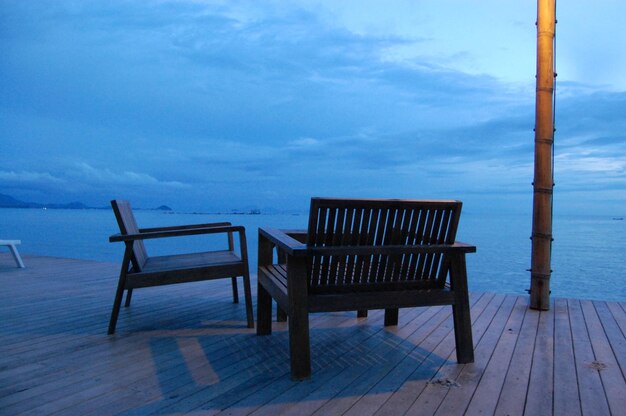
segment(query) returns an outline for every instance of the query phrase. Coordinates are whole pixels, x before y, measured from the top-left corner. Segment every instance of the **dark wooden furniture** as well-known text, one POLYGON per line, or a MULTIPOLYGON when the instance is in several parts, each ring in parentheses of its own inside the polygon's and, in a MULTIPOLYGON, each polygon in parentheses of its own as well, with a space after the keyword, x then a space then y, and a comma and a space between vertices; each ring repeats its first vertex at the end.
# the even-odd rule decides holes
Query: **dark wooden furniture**
POLYGON ((248 327, 253 329, 254 325, 245 230, 243 226, 233 226, 228 222, 139 229, 128 201, 112 200, 111 204, 121 232, 108 238, 110 242, 124 242, 126 246, 108 330, 108 334, 114 334, 124 290, 127 294, 125 306, 129 307, 133 289, 154 286, 226 278, 232 278, 233 302, 238 303, 237 283, 236 276, 243 276, 245 301, 248 327), (228 246, 226 250, 152 257, 148 256, 144 243, 145 239, 186 236, 218 233, 225 234, 228 246), (233 234, 239 235, 239 254, 235 249, 233 234))
POLYGON ((358 310, 360 316, 365 316, 368 309, 385 309, 385 325, 398 325, 398 308, 438 305, 452 305, 457 357, 459 363, 474 362, 465 255, 476 251, 476 247, 455 241, 462 205, 459 201, 379 200, 312 198, 307 232, 284 231, 273 229, 259 229, 258 266, 257 335, 271 335, 271 320, 272 298, 277 302, 279 311, 284 311, 288 315, 291 370, 292 379, 304 379, 310 377, 309 313, 318 312, 358 310))

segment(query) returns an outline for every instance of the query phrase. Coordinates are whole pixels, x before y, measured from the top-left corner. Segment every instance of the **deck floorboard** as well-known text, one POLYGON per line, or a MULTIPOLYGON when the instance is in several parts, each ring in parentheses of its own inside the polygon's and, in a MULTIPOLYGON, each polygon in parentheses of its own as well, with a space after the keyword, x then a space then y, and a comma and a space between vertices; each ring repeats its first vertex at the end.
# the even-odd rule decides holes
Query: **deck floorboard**
POLYGON ((457 365, 450 307, 402 309, 398 326, 383 327, 383 311, 371 311, 368 318, 357 318, 355 312, 316 314, 311 317, 312 379, 296 383, 289 378, 288 332, 286 323, 274 323, 272 336, 257 337, 253 329, 247 329, 244 303, 233 304, 229 279, 135 290, 131 307, 121 309, 116 335, 105 335, 120 266, 113 263, 24 255, 25 269, 16 268, 8 253, 0 253, 0 414, 23 415, 142 415, 161 414, 226 415, 478 415, 619 415, 626 407, 626 303, 553 298, 550 312, 529 310, 527 296, 481 293, 471 294, 471 308, 476 360, 471 364, 457 365))

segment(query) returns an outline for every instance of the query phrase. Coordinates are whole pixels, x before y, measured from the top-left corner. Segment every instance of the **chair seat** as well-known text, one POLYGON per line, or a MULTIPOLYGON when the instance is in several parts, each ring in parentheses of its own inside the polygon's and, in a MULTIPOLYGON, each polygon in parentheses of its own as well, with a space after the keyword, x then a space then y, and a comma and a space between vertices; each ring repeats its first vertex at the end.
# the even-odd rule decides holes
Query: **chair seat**
POLYGON ((173 255, 149 257, 142 269, 142 273, 147 273, 156 272, 162 270, 180 270, 202 268, 212 267, 218 265, 224 265, 242 263, 241 258, 231 251, 226 250, 219 251, 196 253, 173 255))

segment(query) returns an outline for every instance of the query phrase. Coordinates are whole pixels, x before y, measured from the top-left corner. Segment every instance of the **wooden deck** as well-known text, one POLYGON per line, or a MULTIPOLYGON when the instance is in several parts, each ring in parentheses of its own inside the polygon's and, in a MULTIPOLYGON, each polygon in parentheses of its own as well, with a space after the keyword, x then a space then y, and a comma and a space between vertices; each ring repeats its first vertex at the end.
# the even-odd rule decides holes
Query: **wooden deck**
POLYGON ((8 252, 0 254, 0 414, 137 415, 157 414, 352 415, 541 415, 626 415, 626 303, 556 299, 548 313, 528 310, 527 298, 494 294, 473 294, 472 315, 476 360, 474 364, 456 365, 450 306, 401 310, 399 326, 384 329, 381 312, 371 312, 369 318, 357 319, 355 313, 317 314, 311 321, 313 376, 308 382, 293 382, 289 379, 286 324, 276 324, 271 337, 258 337, 246 325, 244 304, 233 305, 229 279, 136 290, 131 308, 122 309, 116 335, 106 335, 119 264, 24 255, 25 269, 18 269, 8 252))

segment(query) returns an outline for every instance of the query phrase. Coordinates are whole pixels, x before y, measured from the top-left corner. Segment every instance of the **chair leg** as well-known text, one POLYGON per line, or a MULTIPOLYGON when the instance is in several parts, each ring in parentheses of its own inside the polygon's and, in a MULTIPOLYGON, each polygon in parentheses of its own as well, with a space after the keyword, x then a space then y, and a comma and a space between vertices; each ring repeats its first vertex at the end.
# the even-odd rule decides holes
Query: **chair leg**
POLYGON ((257 329, 256 333, 260 336, 265 335, 270 335, 272 331, 271 321, 272 307, 272 300, 271 296, 260 283, 258 283, 257 300, 257 329))
POLYGON ((244 293, 246 309, 247 323, 247 328, 254 328, 254 318, 252 302, 251 289, 249 273, 246 272, 243 277, 244 289, 244 293))
POLYGON ((469 302, 464 302, 461 304, 457 304, 453 305, 453 315, 456 349, 457 361, 459 364, 470 363, 474 362, 474 357, 472 333, 469 302))
POLYGON ((457 362, 461 364, 474 362, 474 356, 472 332, 469 298, 467 284, 467 274, 466 269, 465 256, 463 255, 455 258, 451 263, 451 267, 450 272, 451 276, 452 288, 455 293, 455 304, 452 306, 456 348, 457 362))
POLYGON ((233 277, 231 278, 232 282, 233 301, 233 303, 239 303, 238 294, 237 281, 236 277, 233 277))
POLYGON ((390 309, 385 309, 384 322, 384 326, 394 326, 398 324, 398 320, 399 310, 398 308, 388 308, 390 309))
POLYGON ((122 300, 126 278, 126 274, 123 270, 119 279, 113 306, 110 319, 108 330, 108 335, 114 334, 122 300))
POLYGON ((125 307, 129 307, 130 306, 133 290, 132 288, 127 290, 125 305, 125 307))
POLYGON ((127 246, 122 263, 120 274, 117 287, 114 301, 110 319, 108 330, 109 335, 113 334, 115 331, 119 313, 120 308, 123 297, 123 293, 126 287, 127 273, 129 269, 130 262, 132 250, 132 245, 127 245, 127 246))
POLYGON ((13 244, 9 244, 8 247, 9 248, 18 268, 25 268, 25 266, 21 258, 16 246, 13 244))
POLYGON ((302 380, 310 378, 311 374, 310 347, 308 311, 302 308, 295 308, 294 312, 289 320, 289 334, 290 354, 291 376, 292 380, 302 380))
POLYGON ((357 312, 357 317, 360 318, 366 318, 368 315, 368 310, 366 309, 359 309, 357 312))
POLYGON ((281 305, 277 305, 276 317, 276 321, 279 322, 286 322, 287 320, 287 313, 279 306, 281 305))

